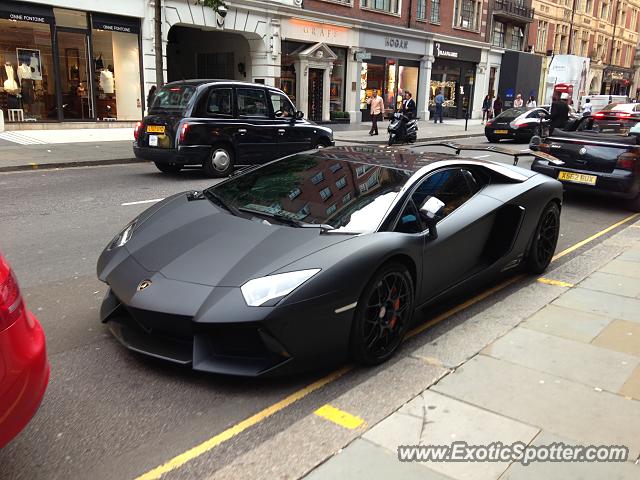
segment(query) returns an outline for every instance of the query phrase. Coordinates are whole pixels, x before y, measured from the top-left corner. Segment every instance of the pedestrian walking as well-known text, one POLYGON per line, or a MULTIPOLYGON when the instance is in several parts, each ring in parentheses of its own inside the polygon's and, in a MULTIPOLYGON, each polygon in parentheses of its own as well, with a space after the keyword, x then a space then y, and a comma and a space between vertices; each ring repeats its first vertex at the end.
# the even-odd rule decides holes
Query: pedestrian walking
POLYGON ((482 120, 481 124, 485 122, 485 116, 487 121, 488 120, 490 119, 491 101, 491 97, 487 94, 484 99, 483 101, 482 108, 482 120))
POLYGON ((438 92, 434 99, 435 105, 434 123, 437 123, 438 119, 440 120, 440 123, 443 123, 443 109, 444 97, 441 90, 438 90, 438 92))
POLYGON ((495 117, 497 117, 502 111, 503 105, 500 96, 498 95, 495 100, 493 104, 493 112, 495 117))
POLYGON ((537 107, 537 103, 534 96, 532 95, 531 95, 528 100, 526 104, 527 107, 529 108, 533 108, 537 107))
POLYGON ((590 116, 592 113, 592 105, 589 98, 588 98, 585 100, 585 104, 582 110, 582 115, 583 117, 590 116))
POLYGON ((367 98, 367 102, 370 106, 370 110, 372 125, 368 135, 378 135, 378 129, 377 122, 382 119, 384 108, 384 102, 381 96, 379 96, 377 90, 374 90, 372 96, 367 98))
POLYGON ((402 106, 402 112, 407 118, 412 119, 416 117, 417 106, 415 101, 412 97, 412 93, 408 91, 405 91, 404 96, 404 100, 402 106))
POLYGON ((516 108, 521 108, 524 104, 521 93, 516 94, 516 98, 513 103, 513 107, 516 108))

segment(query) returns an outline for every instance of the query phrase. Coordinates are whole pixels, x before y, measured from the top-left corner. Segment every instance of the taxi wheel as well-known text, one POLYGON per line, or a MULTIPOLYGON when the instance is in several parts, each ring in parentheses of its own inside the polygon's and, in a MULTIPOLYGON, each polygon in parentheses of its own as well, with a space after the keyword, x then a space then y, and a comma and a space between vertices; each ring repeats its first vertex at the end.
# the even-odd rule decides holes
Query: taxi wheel
POLYGON ((226 177, 230 175, 234 168, 234 155, 232 149, 225 145, 218 145, 213 147, 211 153, 203 164, 203 168, 206 174, 210 177, 217 178, 226 177))

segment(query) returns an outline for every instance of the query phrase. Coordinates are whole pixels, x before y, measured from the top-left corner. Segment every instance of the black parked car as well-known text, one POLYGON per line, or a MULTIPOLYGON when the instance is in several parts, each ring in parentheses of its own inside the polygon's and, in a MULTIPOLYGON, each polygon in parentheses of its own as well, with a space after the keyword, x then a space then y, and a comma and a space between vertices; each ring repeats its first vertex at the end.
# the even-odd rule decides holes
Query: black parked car
POLYGON ((303 119, 303 113, 296 110, 292 102, 281 90, 264 85, 222 80, 186 80, 167 84, 159 90, 147 116, 136 127, 135 133, 134 152, 137 158, 153 161, 159 170, 166 173, 175 173, 188 165, 200 165, 210 177, 224 177, 231 173, 235 165, 260 164, 297 152, 334 145, 332 130, 303 119))
POLYGON ((535 108, 521 107, 508 109, 493 119, 486 122, 485 127, 485 135, 490 143, 495 143, 502 139, 515 139, 519 141, 529 141, 533 135, 543 135, 548 128, 548 110, 540 107, 535 108))
POLYGON ((629 209, 640 212, 640 148, 639 144, 640 123, 630 118, 620 119, 614 124, 609 119, 593 116, 582 118, 577 122, 573 131, 555 130, 553 135, 543 138, 533 137, 530 146, 531 150, 550 154, 549 159, 535 157, 531 169, 557 179, 562 182, 565 188, 603 194, 627 200, 629 209))

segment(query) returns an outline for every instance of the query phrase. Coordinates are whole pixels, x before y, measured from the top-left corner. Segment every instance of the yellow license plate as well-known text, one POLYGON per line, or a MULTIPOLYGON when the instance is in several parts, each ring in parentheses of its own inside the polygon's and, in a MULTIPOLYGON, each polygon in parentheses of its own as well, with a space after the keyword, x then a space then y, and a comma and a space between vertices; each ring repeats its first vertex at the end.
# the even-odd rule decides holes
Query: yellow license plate
POLYGON ((558 180, 561 180, 577 183, 592 185, 596 184, 597 177, 592 175, 580 174, 578 173, 561 171, 558 176, 558 180))
POLYGON ((495 130, 494 133, 497 134, 507 134, 510 132, 507 130, 495 130))
POLYGON ((146 127, 146 132, 149 133, 157 133, 164 134, 165 132, 165 126, 154 125, 150 125, 146 127))

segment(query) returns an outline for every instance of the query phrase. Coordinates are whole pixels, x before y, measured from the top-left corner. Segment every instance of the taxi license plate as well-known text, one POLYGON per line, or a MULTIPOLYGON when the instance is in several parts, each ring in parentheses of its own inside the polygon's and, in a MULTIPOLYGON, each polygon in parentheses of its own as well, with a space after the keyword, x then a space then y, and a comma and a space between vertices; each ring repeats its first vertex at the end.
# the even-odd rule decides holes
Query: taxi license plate
POLYGON ((562 180, 571 182, 576 183, 592 185, 596 184, 597 177, 592 175, 580 174, 578 173, 561 171, 558 176, 558 180, 562 180))
POLYGON ((497 134, 507 134, 510 132, 507 130, 495 130, 494 133, 497 134))
POLYGON ((164 134, 165 132, 165 126, 157 125, 148 125, 146 128, 146 132, 149 133, 155 133, 164 134))

